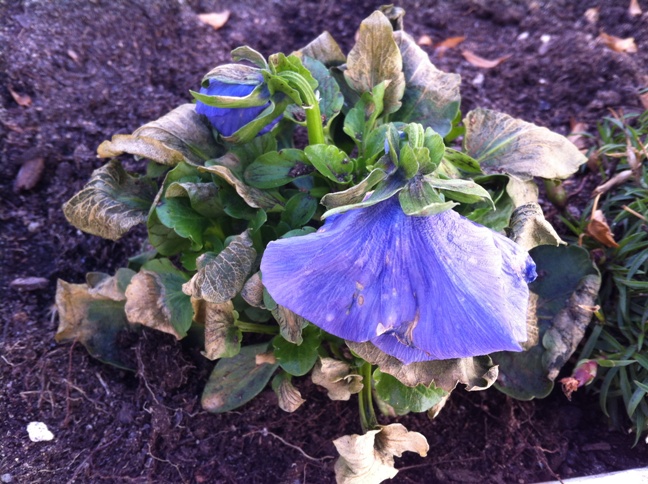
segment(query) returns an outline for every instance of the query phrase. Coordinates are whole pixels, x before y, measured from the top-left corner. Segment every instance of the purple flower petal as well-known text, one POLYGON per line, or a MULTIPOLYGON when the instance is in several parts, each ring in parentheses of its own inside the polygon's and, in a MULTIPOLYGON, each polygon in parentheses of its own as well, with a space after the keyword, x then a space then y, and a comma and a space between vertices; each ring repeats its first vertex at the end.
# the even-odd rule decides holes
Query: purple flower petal
POLYGON ((501 235, 468 220, 451 210, 429 217, 409 217, 403 213, 396 197, 370 207, 354 210, 329 218, 324 227, 314 234, 275 241, 268 245, 261 264, 263 282, 274 300, 334 335, 356 342, 371 341, 382 350, 408 364, 416 361, 470 357, 502 350, 520 351, 519 342, 526 340, 526 315, 528 300, 528 284, 535 276, 535 265, 526 251, 501 235))
MULTIPOLYGON (((244 108, 222 108, 213 106, 209 106, 197 100, 196 107, 196 112, 207 117, 214 128, 223 136, 230 136, 257 117, 269 104, 254 107, 244 108)), ((250 94, 257 86, 253 84, 233 84, 227 83, 214 79, 210 79, 210 83, 208 87, 203 87, 199 90, 201 94, 237 97, 244 97, 250 94)), ((267 132, 280 118, 276 118, 270 125, 266 126, 260 134, 267 132)))

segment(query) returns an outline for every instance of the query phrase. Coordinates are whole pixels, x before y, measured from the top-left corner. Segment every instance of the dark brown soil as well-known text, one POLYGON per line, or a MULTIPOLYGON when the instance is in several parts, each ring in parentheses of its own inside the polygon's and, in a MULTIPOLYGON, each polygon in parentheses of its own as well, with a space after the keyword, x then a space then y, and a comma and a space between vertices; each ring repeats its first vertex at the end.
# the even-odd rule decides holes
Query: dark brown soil
MULTIPOLYGON (((89 270, 113 271, 141 246, 144 232, 137 231, 116 244, 81 233, 65 222, 60 205, 84 184, 92 171, 103 163, 92 154, 99 143, 117 133, 127 133, 191 98, 188 94, 210 67, 227 61, 230 49, 246 43, 266 54, 296 49, 324 30, 329 30, 348 51, 358 24, 380 3, 335 1, 232 2, 230 20, 219 32, 198 22, 197 13, 223 10, 230 2, 214 0, 77 0, 61 1, 0 1, 0 176, 2 180, 0 307, 0 473, 3 482, 35 483, 82 482, 192 482, 325 483, 333 481, 334 437, 360 432, 355 402, 332 402, 305 378, 296 382, 308 402, 293 415, 278 410, 273 392, 267 390, 246 407, 225 415, 211 415, 200 409, 199 396, 213 363, 166 335, 145 331, 131 344, 138 363, 137 374, 120 371, 91 360, 81 345, 57 345, 53 339, 57 323, 52 303, 57 278, 80 283, 89 270), (30 421, 45 421, 56 437, 50 442, 32 443, 25 429, 30 421), (9 285, 18 277, 45 277, 44 289, 21 291, 9 285), (36 184, 30 189, 18 189, 16 182, 21 165, 36 184), (37 158, 45 160, 39 177, 37 158)), ((427 46, 433 60, 440 68, 463 75, 463 112, 477 106, 494 108, 567 134, 570 118, 593 124, 611 109, 640 110, 638 90, 644 86, 648 54, 648 16, 629 17, 626 1, 605 2, 580 0, 416 2, 407 0, 406 28, 417 38, 427 33, 434 41, 465 34, 466 42, 442 56, 427 46), (635 36, 639 51, 635 54, 614 53, 595 40, 601 30, 619 37, 635 36), (501 66, 485 71, 463 60, 460 47, 490 59, 511 55, 501 66), (588 23, 583 12, 601 4, 599 23, 588 23)), ((427 437, 432 451, 425 460, 408 454, 398 461, 398 482, 533 482, 637 467, 648 464, 648 452, 643 442, 631 450, 632 437, 609 429, 593 395, 581 393, 570 403, 557 391, 544 401, 518 402, 492 391, 471 394, 459 389, 436 421, 417 414, 397 419, 427 437)))

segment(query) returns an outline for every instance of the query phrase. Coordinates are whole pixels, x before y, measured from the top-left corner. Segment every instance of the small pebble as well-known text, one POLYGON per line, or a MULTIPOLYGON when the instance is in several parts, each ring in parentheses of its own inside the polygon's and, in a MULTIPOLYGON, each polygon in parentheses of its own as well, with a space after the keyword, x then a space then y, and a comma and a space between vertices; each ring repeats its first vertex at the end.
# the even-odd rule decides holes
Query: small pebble
POLYGON ((528 33, 530 32, 522 32, 522 33, 518 35, 517 39, 518 41, 522 41, 528 39, 530 34, 528 33))
POLYGON ((13 481, 13 477, 11 474, 7 473, 6 473, 1 476, 0 477, 0 481, 3 483, 10 483, 13 481))
POLYGON ((472 84, 478 87, 480 87, 483 83, 485 78, 484 77, 483 73, 478 73, 472 81, 472 84))
POLYGON ((41 422, 30 422, 27 426, 27 431, 29 435, 30 440, 33 442, 50 441, 54 439, 54 435, 50 431, 45 423, 41 422))

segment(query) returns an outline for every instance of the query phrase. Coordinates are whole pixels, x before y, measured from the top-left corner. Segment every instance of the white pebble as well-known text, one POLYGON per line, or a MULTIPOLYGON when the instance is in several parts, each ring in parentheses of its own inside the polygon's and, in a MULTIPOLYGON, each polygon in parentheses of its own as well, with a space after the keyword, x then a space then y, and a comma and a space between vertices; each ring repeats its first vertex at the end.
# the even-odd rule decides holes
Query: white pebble
POLYGON ((27 431, 29 435, 30 441, 35 442, 48 441, 53 440, 54 436, 50 431, 45 423, 41 422, 30 422, 27 426, 27 431))

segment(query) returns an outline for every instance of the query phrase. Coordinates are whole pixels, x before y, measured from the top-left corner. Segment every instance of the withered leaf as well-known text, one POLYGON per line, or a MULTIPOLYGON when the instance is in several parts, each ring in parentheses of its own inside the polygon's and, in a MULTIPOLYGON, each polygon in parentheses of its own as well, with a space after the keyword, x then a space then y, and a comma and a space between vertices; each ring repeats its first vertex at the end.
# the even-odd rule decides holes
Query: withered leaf
POLYGON ((492 60, 486 59, 475 54, 472 51, 464 49, 462 52, 463 57, 471 64, 477 67, 481 68, 488 69, 496 67, 506 60, 512 56, 510 54, 492 60))
POLYGON ((607 247, 618 248, 619 244, 616 242, 608 224, 605 216, 602 210, 596 209, 592 214, 586 229, 587 233, 599 242, 607 247))
POLYGON ((285 372, 281 372, 274 377, 272 383, 272 387, 278 399, 278 405, 283 410, 290 413, 295 412, 305 401, 302 397, 300 391, 291 383, 292 376, 285 372))
POLYGON ((37 185, 41 178, 45 167, 45 160, 41 157, 35 157, 24 162, 21 167, 14 181, 14 191, 31 190, 37 185))
POLYGON ((210 26, 214 28, 214 30, 218 30, 226 24, 229 19, 230 15, 230 10, 225 10, 221 12, 204 13, 198 14, 198 18, 201 22, 210 26))
POLYGON ((326 357, 320 359, 315 365, 312 372, 312 382, 327 389, 330 400, 349 400, 351 395, 359 392, 363 389, 362 377, 358 374, 352 372, 350 365, 342 361, 326 357))
POLYGON ((620 38, 601 31, 599 38, 607 47, 616 52, 625 53, 637 53, 637 48, 634 37, 620 38))
POLYGON ((401 424, 395 423, 370 431, 363 435, 348 435, 337 439, 333 442, 340 455, 335 465, 335 472, 337 484, 373 484, 395 477, 398 472, 394 467, 394 456, 400 457, 406 451, 417 452, 421 457, 425 457, 430 448, 423 434, 415 432, 410 432, 401 424))
POLYGON ((238 314, 234 309, 233 303, 229 301, 220 304, 212 303, 199 299, 191 298, 194 314, 194 320, 198 323, 204 325, 205 330, 205 351, 201 353, 208 359, 213 360, 220 358, 227 358, 237 355, 241 347, 242 332, 235 324, 238 314))
POLYGON ((256 253, 248 230, 234 238, 227 247, 216 256, 209 253, 201 255, 197 261, 199 270, 190 281, 183 285, 182 289, 185 294, 214 303, 224 303, 230 300, 242 289, 247 277, 251 270, 256 257, 256 253))

